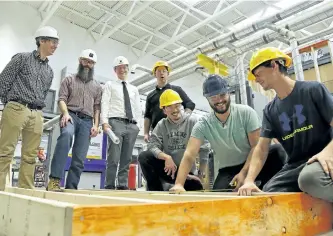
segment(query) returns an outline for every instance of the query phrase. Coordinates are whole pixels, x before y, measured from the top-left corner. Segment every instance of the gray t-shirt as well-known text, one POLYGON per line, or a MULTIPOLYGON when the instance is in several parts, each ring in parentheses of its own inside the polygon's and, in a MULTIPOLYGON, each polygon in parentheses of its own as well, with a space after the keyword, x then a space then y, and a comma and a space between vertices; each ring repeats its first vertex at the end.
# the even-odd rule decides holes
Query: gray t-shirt
POLYGON ((214 151, 214 175, 217 176, 219 169, 226 167, 239 165, 245 162, 251 149, 248 139, 248 133, 258 129, 261 127, 261 120, 254 109, 246 105, 238 104, 231 104, 230 109, 230 114, 225 124, 223 125, 213 112, 205 117, 201 118, 197 124, 193 128, 191 136, 203 141, 206 139, 211 145, 211 147, 214 151))
MULTIPOLYGON (((148 145, 148 150, 150 150, 154 155, 157 158, 160 153, 163 152, 171 156, 176 165, 179 167, 185 151, 189 139, 191 134, 192 129, 198 120, 198 119, 194 114, 190 115, 184 112, 182 119, 178 124, 172 123, 168 118, 164 118, 159 121, 157 125, 152 132, 151 141, 148 145)), ((199 154, 200 162, 201 163, 207 162, 210 148, 210 144, 206 141, 200 148, 199 154)), ((195 165, 192 166, 191 172, 195 172, 195 165)))

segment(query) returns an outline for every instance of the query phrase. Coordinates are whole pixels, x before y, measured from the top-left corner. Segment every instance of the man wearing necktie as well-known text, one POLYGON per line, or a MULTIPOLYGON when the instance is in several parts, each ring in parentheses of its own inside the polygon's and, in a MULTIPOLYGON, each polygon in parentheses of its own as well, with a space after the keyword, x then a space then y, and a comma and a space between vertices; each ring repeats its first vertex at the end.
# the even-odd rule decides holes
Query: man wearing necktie
POLYGON ((107 189, 118 189, 122 190, 127 189, 129 165, 132 159, 132 153, 136 139, 140 129, 137 124, 139 123, 141 116, 140 96, 137 88, 129 83, 127 80, 129 68, 128 60, 124 56, 119 56, 114 61, 114 70, 117 76, 117 81, 109 81, 105 84, 101 104, 101 120, 103 127, 103 131, 106 132, 109 127, 119 139, 121 141, 117 144, 113 143, 109 137, 108 140, 108 152, 105 187, 107 189), (117 176, 118 177, 117 186, 115 182, 117 176))

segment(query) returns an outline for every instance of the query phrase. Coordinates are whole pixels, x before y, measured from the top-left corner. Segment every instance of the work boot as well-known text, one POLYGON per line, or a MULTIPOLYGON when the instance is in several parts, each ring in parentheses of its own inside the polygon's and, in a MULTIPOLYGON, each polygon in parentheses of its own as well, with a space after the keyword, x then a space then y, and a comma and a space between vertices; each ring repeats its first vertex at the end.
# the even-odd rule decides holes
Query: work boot
POLYGON ((63 191, 60 187, 60 179, 50 177, 50 179, 48 185, 46 189, 48 191, 59 192, 63 192, 63 191))

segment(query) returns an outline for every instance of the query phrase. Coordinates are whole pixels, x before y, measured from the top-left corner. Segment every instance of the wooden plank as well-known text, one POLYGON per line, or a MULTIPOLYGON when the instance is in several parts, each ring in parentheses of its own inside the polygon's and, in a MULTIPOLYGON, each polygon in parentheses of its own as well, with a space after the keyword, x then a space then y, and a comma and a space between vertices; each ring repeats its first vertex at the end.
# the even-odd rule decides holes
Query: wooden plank
POLYGON ((170 194, 167 192, 137 192, 133 191, 129 192, 113 191, 89 191, 84 194, 80 190, 78 194, 76 191, 67 191, 64 193, 50 192, 43 190, 33 189, 35 190, 17 188, 15 187, 9 187, 5 190, 9 192, 42 198, 74 203, 76 204, 91 205, 114 204, 118 205, 123 204, 155 203, 183 202, 186 201, 197 201, 217 199, 245 198, 247 197, 225 195, 220 194, 218 195, 194 194, 170 194))
POLYGON ((63 203, 50 200, 4 192, 0 192, 0 236, 17 236, 21 235, 28 236, 67 236, 71 235, 72 227, 71 229, 72 211, 75 204, 63 203))
MULTIPOLYGON (((147 194, 160 194, 162 193, 172 195, 177 195, 178 193, 177 194, 166 191, 144 191, 122 190, 113 190, 99 189, 95 190, 85 189, 73 190, 65 189, 64 192, 73 193, 88 194, 101 195, 107 194, 118 195, 133 194, 138 195, 147 194)), ((187 195, 217 195, 230 196, 230 197, 239 195, 236 193, 238 192, 224 192, 204 191, 206 192, 200 191, 186 191, 178 194, 187 195)), ((257 193, 253 193, 254 196, 273 196, 286 194, 290 194, 290 191, 289 193, 279 192, 259 192, 257 193)))
POLYGON ((113 196, 133 198, 140 198, 161 200, 176 201, 189 201, 206 200, 210 200, 213 198, 223 199, 240 198, 244 198, 243 196, 231 195, 224 195, 223 193, 211 195, 198 192, 199 193, 185 194, 174 194, 166 192, 159 192, 137 191, 139 192, 133 191, 84 191, 66 190, 66 192, 69 192, 75 194, 79 193, 82 194, 97 196, 113 196))
POLYGON ((49 199, 58 201, 67 202, 83 205, 101 205, 105 204, 110 205, 117 205, 115 206, 126 204, 126 205, 131 204, 157 203, 167 203, 172 202, 167 200, 145 199, 144 197, 140 198, 129 197, 115 196, 105 196, 93 195, 79 194, 71 193, 51 192, 43 190, 34 189, 34 190, 29 189, 25 189, 13 187, 6 188, 6 192, 8 192, 30 196, 36 197, 44 199, 49 199))
POLYGON ((131 235, 149 236, 166 235, 175 235, 179 236, 192 235, 201 236, 218 235, 243 235, 250 236, 265 235, 274 236, 278 235, 301 236, 306 235, 311 236, 331 230, 332 224, 332 205, 321 200, 312 198, 302 193, 271 196, 256 196, 247 198, 218 200, 194 202, 188 202, 161 204, 152 204, 125 206, 75 206, 73 216, 73 228, 72 235, 76 236, 105 235, 120 235, 124 236, 131 235))

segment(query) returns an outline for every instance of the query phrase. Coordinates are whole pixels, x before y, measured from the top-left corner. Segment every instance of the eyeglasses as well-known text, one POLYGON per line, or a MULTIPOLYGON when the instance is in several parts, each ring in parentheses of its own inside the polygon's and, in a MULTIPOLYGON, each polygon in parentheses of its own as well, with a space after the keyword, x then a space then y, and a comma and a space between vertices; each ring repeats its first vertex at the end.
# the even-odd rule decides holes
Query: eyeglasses
POLYGON ((59 40, 57 39, 47 39, 50 41, 55 45, 58 45, 59 44, 59 40))
POLYGON ((225 94, 220 94, 208 97, 208 100, 214 102, 218 101, 223 100, 226 98, 227 98, 228 93, 223 93, 225 94))
POLYGON ((86 59, 82 59, 82 62, 88 64, 94 65, 96 63, 94 61, 86 59))

